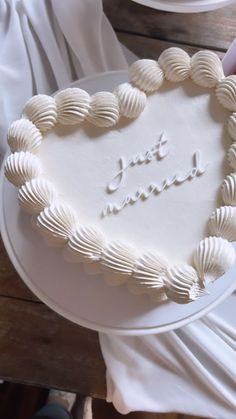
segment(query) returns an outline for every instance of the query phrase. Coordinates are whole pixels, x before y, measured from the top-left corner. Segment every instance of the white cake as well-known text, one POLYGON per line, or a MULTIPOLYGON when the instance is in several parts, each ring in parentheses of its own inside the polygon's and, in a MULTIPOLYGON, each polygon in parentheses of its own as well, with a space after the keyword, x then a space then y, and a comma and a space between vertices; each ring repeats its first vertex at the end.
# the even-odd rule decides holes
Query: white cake
POLYGON ((139 60, 128 69, 129 81, 118 86, 113 92, 99 92, 91 96, 83 90, 76 88, 65 89, 54 96, 39 95, 32 98, 26 103, 22 117, 9 127, 8 140, 12 153, 5 162, 5 174, 9 181, 19 187, 19 203, 24 210, 31 214, 35 225, 49 244, 62 247, 62 256, 68 262, 81 263, 92 274, 102 271, 108 283, 114 285, 126 284, 128 290, 137 294, 147 294, 158 303, 168 298, 180 303, 188 303, 207 293, 207 285, 223 275, 234 263, 235 256, 233 247, 230 242, 236 240, 236 141, 236 92, 236 76, 225 77, 218 57, 210 51, 201 51, 190 58, 182 49, 170 48, 162 53, 158 60, 139 60))

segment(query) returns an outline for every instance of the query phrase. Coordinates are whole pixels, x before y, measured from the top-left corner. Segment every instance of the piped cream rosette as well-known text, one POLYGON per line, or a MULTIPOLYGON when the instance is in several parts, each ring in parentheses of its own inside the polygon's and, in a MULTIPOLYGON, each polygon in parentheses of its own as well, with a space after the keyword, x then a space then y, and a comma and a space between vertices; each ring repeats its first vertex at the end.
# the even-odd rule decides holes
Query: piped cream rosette
POLYGON ((169 48, 162 53, 158 60, 142 59, 132 64, 128 70, 129 82, 120 84, 113 92, 99 92, 91 96, 80 88, 71 88, 62 90, 53 97, 42 95, 33 96, 25 105, 21 119, 13 122, 8 131, 8 143, 12 153, 5 161, 5 174, 9 181, 19 188, 18 198, 22 209, 36 217, 36 225, 47 241, 54 246, 63 246, 63 254, 66 260, 92 266, 91 272, 103 271, 107 282, 112 285, 127 284, 129 290, 136 295, 147 294, 153 301, 160 302, 169 299, 181 304, 193 301, 207 293, 206 285, 224 274, 234 264, 235 256, 234 248, 230 242, 236 240, 236 164, 236 76, 225 77, 220 60, 215 53, 208 51, 200 51, 190 58, 186 52, 178 48, 169 48), (192 79, 193 83, 205 88, 215 89, 217 98, 222 106, 233 113, 229 117, 227 128, 233 142, 227 154, 228 162, 233 172, 227 176, 222 185, 221 190, 223 205, 215 210, 211 216, 208 225, 210 236, 202 240, 193 255, 193 265, 180 264, 172 266, 164 257, 155 252, 146 252, 139 254, 126 243, 110 241, 99 231, 92 226, 84 226, 80 224, 79 217, 68 204, 60 200, 53 184, 44 175, 43 167, 37 155, 44 133, 51 129, 58 123, 64 125, 77 125, 86 121, 100 128, 107 129, 115 125, 122 116, 128 118, 137 118, 145 108, 148 94, 154 94, 166 80, 174 83, 183 81, 188 78, 192 79))

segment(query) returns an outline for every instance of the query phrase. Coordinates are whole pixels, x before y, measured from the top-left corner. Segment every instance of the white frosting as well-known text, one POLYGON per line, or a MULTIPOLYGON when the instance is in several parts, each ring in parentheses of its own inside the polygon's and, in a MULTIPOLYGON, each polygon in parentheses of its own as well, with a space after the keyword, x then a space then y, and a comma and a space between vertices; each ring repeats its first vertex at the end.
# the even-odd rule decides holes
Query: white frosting
POLYGON ((171 47, 163 51, 159 57, 158 62, 160 66, 164 72, 166 79, 172 82, 179 82, 184 80, 189 77, 190 71, 190 58, 188 54, 183 50, 175 47, 171 47))
MULTIPOLYGON (((186 53, 176 48, 172 48, 162 54, 158 63, 153 60, 139 60, 131 66, 129 72, 130 82, 119 85, 114 92, 99 92, 90 97, 84 90, 72 88, 59 92, 54 99, 44 95, 38 95, 29 100, 24 109, 24 119, 13 124, 9 131, 8 140, 13 150, 36 150, 43 165, 44 178, 38 177, 43 173, 38 159, 28 151, 17 152, 7 159, 5 169, 7 178, 16 185, 26 184, 19 190, 19 200, 22 207, 31 214, 38 214, 37 225, 43 236, 53 245, 64 245, 64 255, 73 261, 91 262, 92 270, 103 267, 106 281, 115 286, 125 282, 131 291, 138 294, 145 293, 152 299, 159 302, 168 298, 181 303, 193 301, 203 293, 203 284, 214 280, 225 272, 234 262, 234 250, 228 241, 220 237, 211 237, 201 240, 206 234, 205 227, 209 215, 218 204, 218 186, 225 176, 223 161, 227 139, 223 134, 222 127, 229 115, 220 105, 234 111, 236 92, 236 79, 228 77, 224 81, 221 63, 215 54, 203 52, 196 54, 191 61, 186 53), (97 130, 96 127, 106 128, 114 126, 122 115, 135 119, 144 109, 146 104, 145 112, 131 124, 123 118, 113 130, 97 130), (204 87, 216 87, 218 101, 213 92, 199 90, 188 78, 190 71, 193 82, 204 87), (63 124, 47 133, 42 143, 40 131, 50 130, 56 122, 63 124), (201 239, 194 256, 195 269, 187 264, 192 258, 192 251, 201 239), (63 201, 57 201, 55 190, 47 179, 51 179, 63 201), (167 255, 173 266, 155 252, 157 251, 167 255), (147 104, 146 92, 153 92, 158 89, 158 94, 149 96, 147 104), (132 246, 141 250, 142 255, 138 258, 132 246), (94 127, 79 123, 83 121, 89 121, 94 127), (154 248, 154 252, 146 253, 144 248, 154 248), (174 85, 164 80, 164 73, 167 80, 180 83, 174 85)), ((210 233, 235 240, 235 207, 220 207, 212 215, 209 223, 210 233)), ((236 202, 236 174, 232 173, 223 181, 222 194, 224 202, 234 206, 236 202)), ((233 139, 235 135, 235 120, 232 114, 228 123, 228 131, 233 139)), ((229 164, 235 169, 235 144, 228 151, 229 164)))
POLYGON ((217 84, 224 76, 222 65, 220 60, 218 56, 214 53, 210 51, 200 51, 193 55, 191 62, 191 78, 197 85, 208 88, 214 88, 217 84))
POLYGON ((134 278, 132 277, 128 279, 127 285, 128 289, 132 294, 137 295, 143 295, 148 293, 149 288, 147 289, 146 287, 140 286, 139 282, 134 278))
POLYGON ((118 86, 113 92, 118 99, 120 108, 121 115, 123 115, 128 118, 135 118, 139 116, 143 111, 146 105, 147 98, 145 93, 133 86, 129 83, 123 83, 118 86))
POLYGON ((129 73, 129 78, 130 82, 145 92, 151 93, 159 89, 162 84, 164 80, 164 75, 162 70, 157 62, 153 60, 149 59, 142 59, 135 62, 130 66, 128 71, 129 73))
POLYGON ((18 198, 20 205, 25 211, 31 214, 39 214, 44 208, 49 206, 55 201, 56 197, 56 192, 54 187, 52 183, 45 179, 40 177, 32 180, 27 182, 19 189, 18 198))
POLYGON ((227 124, 228 131, 233 140, 236 141, 236 113, 232 113, 229 118, 228 121, 228 126, 227 124))
MULTIPOLYGON (((83 263, 83 267, 84 271, 90 275, 94 275, 103 274, 103 270, 100 261, 89 261, 93 263, 83 263)), ((70 261, 81 262, 77 259, 72 260, 73 256, 72 255, 70 252, 70 257, 72 256, 72 258, 70 260, 70 261)), ((66 250, 68 255, 67 247, 66 246, 64 250, 66 250)), ((65 256, 65 253, 64 254, 65 256)))
POLYGON ((185 304, 195 300, 206 293, 204 289, 203 285, 200 281, 197 272, 192 266, 183 264, 174 266, 168 269, 164 277, 164 281, 165 289, 167 297, 180 304, 185 304))
POLYGON ((41 212, 37 218, 37 226, 42 235, 47 239, 48 243, 55 246, 59 246, 65 244, 74 233, 78 223, 76 214, 70 206, 64 203, 57 202, 46 208, 41 212))
POLYGON ((148 288, 140 285, 137 281, 137 280, 132 277, 128 279, 127 286, 129 291, 133 294, 138 296, 139 295, 147 295, 153 302, 160 303, 166 301, 168 297, 167 297, 163 284, 160 288, 156 287, 148 288))
POLYGON ((110 269, 117 274, 122 275, 128 276, 132 275, 136 259, 135 251, 129 246, 121 242, 110 242, 104 247, 102 255, 102 263, 105 269, 110 269))
POLYGON ((57 113, 55 99, 50 96, 40 94, 33 97, 27 101, 23 110, 23 117, 33 122, 40 131, 46 131, 52 128, 56 124, 57 118, 57 113))
POLYGON ((152 182, 144 188, 140 187, 132 194, 126 195, 122 201, 118 203, 116 202, 108 202, 104 208, 102 212, 103 217, 107 216, 111 214, 116 214, 124 209, 128 205, 133 205, 137 202, 141 200, 146 200, 152 195, 159 195, 164 191, 175 185, 180 185, 195 178, 200 176, 205 173, 208 164, 205 164, 202 162, 200 152, 197 150, 193 155, 193 167, 192 167, 183 173, 179 172, 170 177, 163 179, 161 183, 157 184, 154 182, 152 182))
POLYGON ((236 171, 236 142, 234 142, 230 147, 228 150, 227 154, 227 158, 230 166, 236 171))
POLYGON ((221 189, 222 198, 224 203, 228 205, 236 205, 236 175, 235 173, 231 173, 231 174, 227 176, 223 182, 221 189))
POLYGON ((42 170, 40 160, 34 155, 27 151, 25 152, 22 151, 12 154, 6 159, 4 168, 5 174, 8 180, 16 186, 22 186, 25 182, 37 177, 41 175, 42 170))
POLYGON ((163 301, 167 298, 164 289, 163 279, 162 276, 165 272, 167 268, 168 264, 167 260, 159 254, 152 252, 148 252, 139 257, 134 268, 133 273, 133 278, 128 280, 128 287, 131 292, 138 295, 141 294, 148 294, 153 301, 163 301))
POLYGON ((235 75, 231 75, 222 80, 217 86, 216 89, 216 95, 219 101, 223 107, 231 111, 235 112, 236 110, 236 77, 235 75))
POLYGON ((217 200, 220 185, 225 176, 223 164, 228 138, 223 136, 222 126, 228 118, 228 112, 222 108, 215 97, 214 91, 199 95, 199 89, 190 79, 176 85, 166 81, 157 94, 149 96, 145 110, 138 118, 131 122, 121 119, 117 126, 110 130, 98 130, 94 127, 82 124, 77 127, 60 126, 60 130, 54 130, 46 134, 40 148, 39 154, 48 178, 51 179, 63 198, 74 208, 82 225, 92 225, 104 234, 108 240, 125 241, 142 252, 146 249, 153 249, 164 255, 174 264, 180 261, 191 263, 193 251, 206 233, 206 225, 211 213, 221 203, 217 200), (141 198, 133 205, 126 205, 121 212, 101 218, 101 212, 108 202, 122 202, 128 194, 133 194, 139 186, 144 189, 152 183, 160 184, 165 179, 173 179, 174 175, 184 175, 194 168, 193 156, 196 150, 200 151, 201 160, 204 166, 208 164, 205 173, 181 184, 171 186, 158 194, 151 194, 146 200, 141 198), (127 164, 139 159, 140 163, 129 166, 124 172, 123 181, 117 189, 113 181, 114 192, 108 192, 107 187, 120 170, 119 161, 122 155, 127 164), (168 142, 158 150, 157 143, 164 130, 168 142), (145 159, 149 156, 151 161, 141 163, 145 159), (149 151, 153 149, 157 152, 155 156, 149 151), (209 114, 209 101, 212 105, 209 114), (181 246, 178 238, 181 237, 181 246))
MULTIPOLYGON (((108 272, 104 271, 103 274, 105 282, 109 285, 114 287, 122 285, 127 283, 127 276, 122 274, 114 273, 112 269, 110 272, 108 272)), ((87 266, 91 266, 91 264, 89 265, 84 265, 87 266)))
POLYGON ((107 192, 114 192, 120 188, 124 184, 128 169, 134 168, 134 167, 150 163, 155 159, 160 160, 166 157, 169 153, 168 138, 163 131, 156 139, 154 144, 142 153, 143 152, 136 154, 127 160, 125 156, 121 156, 118 161, 119 169, 115 174, 111 180, 107 185, 107 192))
POLYGON ((201 280, 206 284, 210 282, 214 282, 218 278, 226 272, 233 266, 235 259, 235 252, 233 246, 226 240, 222 238, 214 237, 208 237, 201 241, 194 255, 194 264, 197 271, 199 275, 201 280))
POLYGON ((120 116, 119 105, 117 97, 113 94, 109 92, 99 92, 91 96, 90 110, 87 119, 90 123, 98 127, 110 127, 114 125, 118 122, 120 116))
POLYGON ((158 254, 153 252, 149 252, 144 254, 138 259, 133 271, 133 277, 138 281, 136 282, 145 288, 151 287, 155 288, 159 288, 163 286, 163 279, 162 277, 166 270, 168 266, 168 262, 165 258, 158 254))
POLYGON ((85 119, 88 114, 90 107, 90 95, 85 91, 79 88, 68 88, 63 90, 56 94, 54 98, 57 106, 58 120, 59 123, 69 125, 79 124, 85 119))
POLYGON ((101 256, 105 245, 105 238, 101 232, 96 229, 92 227, 86 226, 79 226, 74 233, 69 239, 66 251, 71 254, 72 258, 77 261, 86 263, 91 262, 96 262, 101 260, 101 256))
POLYGON ((211 216, 208 225, 209 231, 212 236, 219 236, 224 238, 230 241, 235 241, 236 239, 236 207, 228 206, 223 206, 221 207, 216 209, 211 216))
POLYGON ((167 300, 168 298, 166 294, 164 286, 163 287, 159 289, 153 288, 151 288, 147 290, 147 295, 149 296, 150 300, 156 303, 161 303, 167 300))
POLYGON ((25 119, 20 119, 12 123, 8 131, 7 140, 9 145, 12 152, 21 151, 28 151, 32 153, 37 153, 42 140, 42 135, 41 133, 32 122, 25 119))

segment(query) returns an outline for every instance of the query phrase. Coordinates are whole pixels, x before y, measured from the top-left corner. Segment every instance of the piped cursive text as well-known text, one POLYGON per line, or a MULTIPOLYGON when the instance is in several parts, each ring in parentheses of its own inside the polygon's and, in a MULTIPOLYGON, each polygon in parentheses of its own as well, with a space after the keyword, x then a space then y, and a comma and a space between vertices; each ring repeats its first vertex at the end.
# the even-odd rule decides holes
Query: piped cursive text
POLYGON ((203 165, 201 154, 198 149, 193 155, 193 167, 184 174, 178 173, 172 177, 164 179, 160 184, 152 183, 145 188, 141 187, 138 188, 135 193, 126 195, 124 199, 120 204, 114 203, 108 203, 102 212, 102 216, 104 217, 113 213, 114 214, 119 212, 127 206, 135 203, 140 200, 145 200, 149 198, 153 194, 157 195, 174 185, 179 185, 196 177, 202 175, 206 171, 208 164, 203 165))

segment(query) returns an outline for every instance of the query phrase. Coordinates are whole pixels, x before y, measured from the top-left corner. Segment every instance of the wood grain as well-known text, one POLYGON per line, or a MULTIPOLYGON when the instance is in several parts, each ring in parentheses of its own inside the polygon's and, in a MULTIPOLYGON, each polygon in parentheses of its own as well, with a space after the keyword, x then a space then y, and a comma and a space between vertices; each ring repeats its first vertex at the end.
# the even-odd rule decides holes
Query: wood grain
POLYGON ((10 297, 23 299, 31 301, 39 301, 35 295, 28 289, 15 270, 8 256, 3 244, 1 237, 0 238, 0 296, 6 296, 10 297))
POLYGON ((149 8, 127 0, 104 0, 104 10, 113 27, 116 31, 130 33, 156 39, 182 44, 187 44, 191 46, 209 48, 209 49, 225 51, 229 46, 235 36, 236 4, 221 9, 209 12, 193 14, 187 14, 163 12, 149 8))
POLYGON ((0 297, 0 376, 5 380, 68 390, 105 399, 106 394, 105 373, 105 367, 99 345, 97 333, 78 326, 66 320, 55 313, 42 303, 28 302, 15 299, 0 297))
MULTIPOLYGON (((193 47, 186 44, 181 45, 177 43, 164 41, 157 39, 153 39, 145 37, 139 35, 135 35, 126 33, 117 32, 117 36, 120 42, 128 48, 135 54, 140 58, 148 58, 157 59, 162 51, 167 48, 175 46, 183 48, 187 52, 192 56, 196 52, 203 48, 193 47)), ((219 51, 215 51, 222 60, 225 52, 219 51)))

